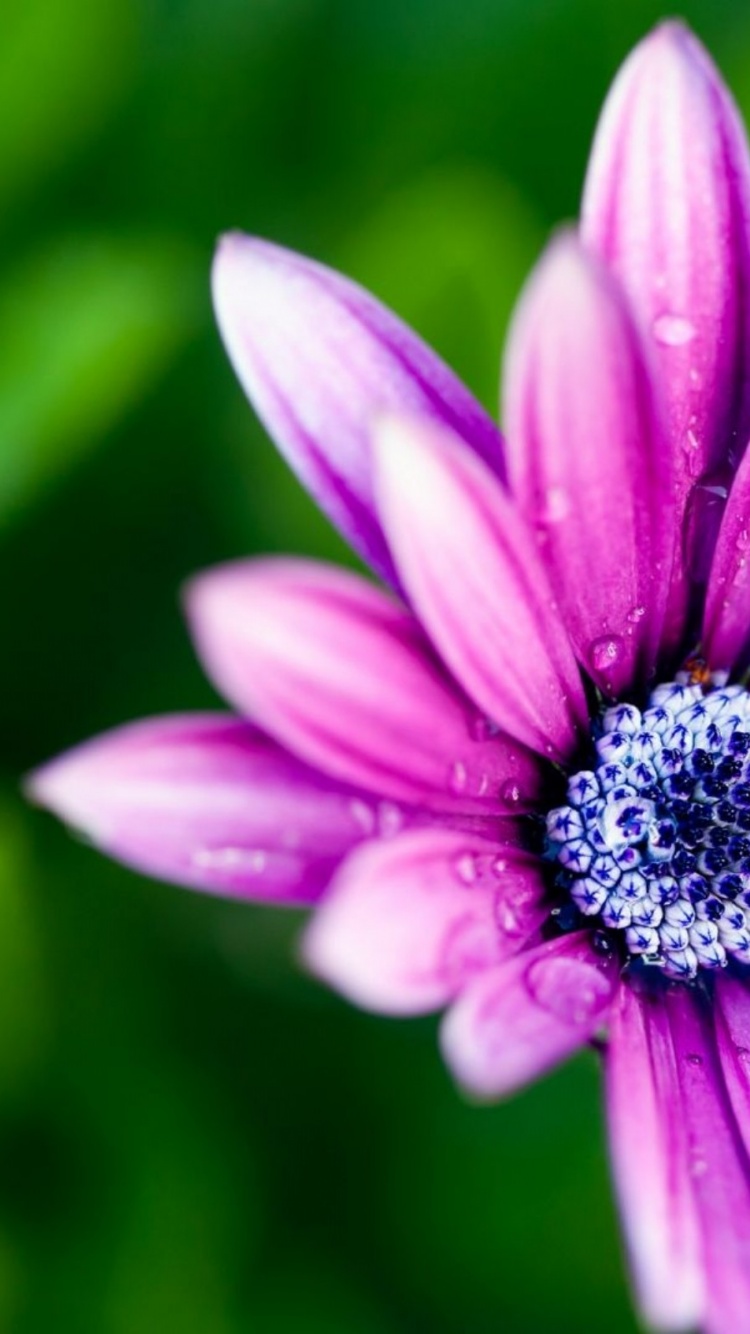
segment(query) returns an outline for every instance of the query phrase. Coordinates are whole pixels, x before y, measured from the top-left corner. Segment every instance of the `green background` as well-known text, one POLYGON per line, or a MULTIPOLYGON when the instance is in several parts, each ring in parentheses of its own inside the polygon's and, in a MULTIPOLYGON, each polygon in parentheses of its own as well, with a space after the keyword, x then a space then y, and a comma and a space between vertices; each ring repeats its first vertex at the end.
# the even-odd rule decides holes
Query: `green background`
MULTIPOLYGON (((300 917, 186 894, 115 868, 20 800, 19 777, 32 765, 93 732, 142 714, 213 705, 179 617, 177 590, 189 573, 223 558, 272 549, 351 559, 278 460, 234 382, 213 325, 206 279, 216 233, 239 225, 315 255, 363 280, 434 342, 494 411, 499 350, 514 296, 552 226, 575 214, 595 117, 615 67, 660 13, 648 0, 351 0, 27 0, 4 13, 0 66, 0 1330, 24 1334, 481 1334, 487 1331, 634 1331, 609 1186, 596 1061, 586 1055, 505 1106, 473 1109, 455 1091, 435 1052, 435 1022, 391 1022, 357 1014, 299 972, 293 953, 300 917)), ((750 111, 750 18, 734 0, 697 0, 684 8, 750 111)))

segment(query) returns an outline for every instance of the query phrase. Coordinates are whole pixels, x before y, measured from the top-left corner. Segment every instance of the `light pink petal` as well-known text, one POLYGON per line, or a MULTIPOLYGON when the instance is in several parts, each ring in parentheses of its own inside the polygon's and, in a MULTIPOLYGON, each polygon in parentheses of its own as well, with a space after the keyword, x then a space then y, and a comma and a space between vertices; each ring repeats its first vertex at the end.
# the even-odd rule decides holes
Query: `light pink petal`
POLYGON ((577 933, 546 942, 483 974, 469 984, 443 1021, 442 1044, 445 1060, 460 1083, 468 1090, 484 1099, 507 1095, 565 1059, 595 1035, 605 1022, 617 985, 617 967, 612 958, 595 954, 587 933, 577 933))
POLYGON ((522 296, 509 341, 504 395, 511 484, 532 530, 578 657, 598 686, 612 697, 649 678, 655 667, 663 624, 674 540, 671 469, 659 433, 651 383, 632 321, 614 281, 597 262, 585 254, 571 235, 555 241, 522 296))
POLYGON ((711 669, 742 671, 750 664, 750 450, 744 455, 731 489, 719 532, 707 591, 703 631, 702 650, 711 669))
POLYGON ((677 1065, 666 1010, 661 1000, 639 996, 628 984, 621 985, 609 1019, 609 1041, 605 1064, 609 1134, 615 1180, 641 1309, 648 1324, 663 1330, 692 1330, 699 1326, 703 1309, 704 1274, 694 1195, 689 1169, 687 1136, 683 1120, 677 1065))
POLYGON ((194 888, 222 894, 287 903, 304 903, 316 900, 343 856, 382 822, 382 810, 372 798, 324 779, 249 724, 220 714, 154 718, 111 731, 47 764, 28 780, 31 798, 50 809, 110 855, 147 874, 194 888))
MULTIPOLYGON (((621 282, 656 357, 666 399, 667 421, 678 487, 678 514, 686 511, 685 552, 689 575, 704 583, 725 487, 747 439, 748 407, 750 247, 748 241, 750 174, 745 134, 731 97, 704 49, 682 24, 671 21, 660 26, 636 48, 618 74, 603 111, 592 152, 583 200, 582 237, 608 263, 621 282)), ((683 578, 675 583, 673 614, 684 616, 689 589, 683 578)))
POLYGON ((710 1334, 732 1334, 747 1327, 750 1310, 750 1163, 733 1115, 717 1054, 713 1015, 710 1007, 685 987, 678 987, 667 996, 672 1034, 682 1090, 682 1116, 688 1139, 689 1155, 688 1163, 700 1220, 706 1286, 705 1307, 702 1326, 710 1334))
POLYGON ((236 233, 222 239, 213 265, 213 295, 219 329, 238 378, 279 449, 328 516, 377 572, 393 582, 393 563, 374 508, 369 430, 373 414, 385 410, 412 410, 455 429, 492 468, 503 474, 502 441, 497 427, 455 375, 408 327, 356 284, 321 265, 275 245, 236 233))
POLYGON ((586 725, 587 711, 579 671, 533 538, 511 500, 482 463, 449 434, 416 419, 389 418, 378 430, 379 504, 402 579, 422 621, 443 658, 477 706, 510 735, 556 760, 568 756, 576 744, 577 727, 586 725))
POLYGON ((357 575, 311 562, 279 559, 231 564, 200 576, 192 585, 188 596, 190 619, 201 656, 213 681, 230 701, 303 758, 336 778, 371 789, 388 798, 495 817, 500 808, 524 809, 540 794, 541 765, 525 748, 501 738, 449 681, 410 612, 357 575))
POLYGON ((370 844, 347 858, 309 926, 303 952, 312 970, 354 1002, 367 1009, 394 1014, 421 1014, 447 1004, 471 978, 518 951, 549 914, 542 902, 544 889, 539 860, 515 849, 447 830, 421 830, 403 834, 391 844, 370 844))

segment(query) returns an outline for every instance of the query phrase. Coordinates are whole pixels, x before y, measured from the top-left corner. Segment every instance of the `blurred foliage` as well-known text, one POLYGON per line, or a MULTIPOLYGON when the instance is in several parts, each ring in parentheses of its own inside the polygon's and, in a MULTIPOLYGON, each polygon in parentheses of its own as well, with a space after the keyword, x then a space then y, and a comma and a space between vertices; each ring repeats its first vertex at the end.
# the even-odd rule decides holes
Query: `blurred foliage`
MULTIPOLYGON (((13 1334, 351 1334, 471 1334, 636 1329, 618 1249, 594 1059, 584 1057, 503 1107, 474 1109, 458 1096, 438 1060, 434 1022, 389 1023, 355 1013, 302 976, 293 959, 299 916, 213 901, 145 881, 107 863, 21 802, 19 776, 53 751, 132 715, 211 704, 179 617, 177 587, 194 569, 229 556, 273 548, 351 559, 278 460, 232 378, 213 328, 206 277, 216 233, 239 225, 312 253, 365 281, 432 341, 494 410, 501 342, 514 298, 549 229, 574 214, 598 107, 620 59, 660 12, 652 0, 609 8, 590 0, 44 0, 32 0, 7 12, 0 55, 0 597, 5 627, 0 677, 0 1325, 13 1334)), ((683 9, 730 75, 743 108, 750 111, 750 21, 732 0, 690 0, 683 9)))

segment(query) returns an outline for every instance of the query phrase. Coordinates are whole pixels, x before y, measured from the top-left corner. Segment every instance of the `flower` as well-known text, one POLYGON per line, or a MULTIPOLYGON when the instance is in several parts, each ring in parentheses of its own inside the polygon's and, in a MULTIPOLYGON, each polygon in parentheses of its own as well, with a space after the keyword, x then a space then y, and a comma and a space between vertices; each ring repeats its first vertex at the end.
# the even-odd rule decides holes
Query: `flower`
POLYGON ((750 274, 750 159, 736 109, 708 57, 684 26, 663 24, 625 62, 604 108, 588 170, 580 229, 555 239, 532 277, 515 317, 505 367, 506 439, 458 380, 402 323, 351 282, 268 243, 229 235, 217 253, 213 286, 220 329, 238 376, 278 445, 326 512, 396 596, 357 575, 298 559, 239 562, 199 576, 187 591, 188 618, 205 669, 238 714, 166 717, 121 728, 51 762, 31 778, 30 792, 112 855, 143 871, 199 889, 278 903, 316 905, 302 948, 309 967, 360 1005, 399 1016, 447 1008, 440 1036, 446 1061, 463 1086, 484 1097, 503 1096, 593 1040, 602 1047, 613 1167, 642 1311, 657 1328, 734 1334, 750 1325, 750 696, 741 680, 750 658, 750 274))

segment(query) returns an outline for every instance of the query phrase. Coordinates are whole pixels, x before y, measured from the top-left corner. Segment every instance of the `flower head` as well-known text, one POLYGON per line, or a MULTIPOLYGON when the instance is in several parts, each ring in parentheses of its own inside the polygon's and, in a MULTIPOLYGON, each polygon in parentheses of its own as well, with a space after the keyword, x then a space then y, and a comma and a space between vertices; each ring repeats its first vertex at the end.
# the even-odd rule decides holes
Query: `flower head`
POLYGON ((191 887, 266 901, 315 905, 302 947, 309 967, 360 1005, 389 1014, 416 1014, 447 1007, 441 1038, 445 1059, 461 1083, 480 1096, 503 1096, 595 1039, 603 1048, 613 1166, 642 1307, 658 1328, 732 1334, 749 1326, 750 1262, 750 696, 741 677, 750 660, 750 168, 744 133, 728 94, 704 51, 682 25, 667 23, 636 48, 616 80, 601 118, 586 182, 581 228, 554 240, 521 298, 505 363, 506 438, 450 371, 397 319, 350 281, 273 245, 233 234, 220 244, 213 275, 217 317, 233 366, 272 436, 317 500, 392 592, 355 575, 297 559, 241 562, 198 576, 187 592, 187 614, 205 670, 237 713, 159 718, 112 732, 47 765, 31 779, 31 793, 125 863, 191 887))

